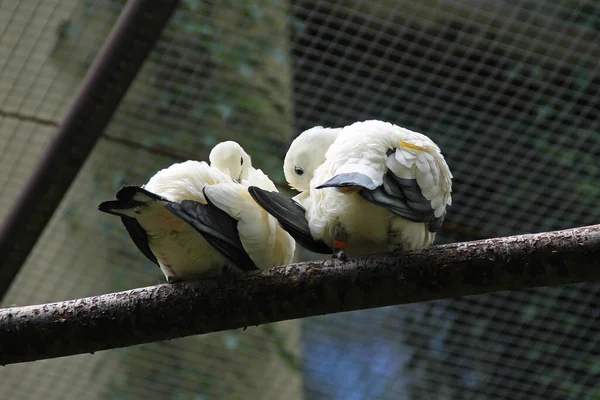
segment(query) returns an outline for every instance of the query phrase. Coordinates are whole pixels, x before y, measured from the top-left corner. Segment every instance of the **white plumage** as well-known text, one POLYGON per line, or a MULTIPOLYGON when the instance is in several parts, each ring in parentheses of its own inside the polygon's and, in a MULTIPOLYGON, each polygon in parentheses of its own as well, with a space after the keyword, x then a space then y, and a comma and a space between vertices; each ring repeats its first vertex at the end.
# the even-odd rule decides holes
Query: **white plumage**
POLYGON ((244 249, 254 263, 262 269, 270 268, 291 263, 295 248, 295 241, 286 231, 281 228, 274 217, 270 215, 263 209, 249 196, 246 188, 239 184, 219 184, 205 188, 205 192, 207 196, 214 205, 238 221, 237 229, 244 249))
POLYGON ((361 255, 386 251, 388 247, 410 249, 428 246, 433 242, 437 229, 430 231, 429 224, 445 214, 447 205, 451 205, 451 174, 438 146, 425 135, 385 122, 373 120, 355 123, 344 128, 339 140, 332 144, 326 154, 326 161, 315 171, 310 190, 313 205, 307 211, 307 218, 313 236, 327 243, 333 243, 337 222, 348 232, 348 254, 361 255), (428 202, 433 215, 425 216, 418 198, 405 199, 409 195, 400 184, 400 193, 393 193, 393 188, 384 193, 384 177, 389 178, 390 173, 403 180, 415 181, 421 194, 428 202), (371 182, 352 181, 327 184, 333 177, 357 173, 362 174, 369 178, 371 182), (362 196, 351 188, 377 190, 390 201, 389 207, 382 207, 382 199, 362 196))
POLYGON ((247 179, 250 171, 254 169, 251 163, 251 158, 237 142, 233 141, 226 141, 218 144, 212 149, 209 155, 209 160, 212 166, 231 176, 231 178, 239 182, 243 179, 247 179))
POLYGON ((247 193, 246 187, 234 181, 241 179, 268 190, 274 190, 274 185, 262 172, 252 167, 250 157, 237 143, 229 141, 218 144, 210 154, 211 166, 205 162, 189 161, 174 164, 156 173, 143 187, 129 186, 123 188, 116 194, 117 200, 104 202, 98 207, 102 211, 120 216, 132 239, 140 250, 152 261, 158 264, 168 281, 195 279, 200 276, 212 276, 221 274, 224 269, 249 269, 264 268, 289 263, 293 255, 294 247, 293 239, 276 224, 274 219, 257 206, 247 193), (259 254, 256 244, 262 237, 274 237, 261 248, 265 255, 259 254), (231 194, 230 198, 223 199, 223 193, 231 194), (259 214, 266 214, 264 218, 255 218, 259 214), (210 204, 212 195, 216 201, 210 204))
POLYGON ((262 269, 270 268, 291 263, 295 249, 295 241, 277 222, 275 218, 269 214, 252 199, 247 190, 248 186, 257 186, 262 189, 277 192, 276 186, 262 170, 253 168, 251 164, 245 172, 240 184, 235 183, 219 184, 208 187, 204 190, 206 195, 214 205, 238 221, 237 228, 243 247, 255 264, 262 269))
MULTIPOLYGON (((309 238, 326 245, 341 256, 349 255, 356 256, 384 252, 398 248, 413 249, 427 246, 432 243, 443 221, 447 206, 451 204, 451 173, 437 145, 426 136, 386 122, 371 120, 349 125, 336 132, 337 136, 326 152, 324 158, 318 154, 320 165, 315 169, 308 189, 293 199, 304 209, 305 226, 298 220, 299 214, 288 202, 285 208, 279 207, 274 203, 285 204, 282 199, 251 188, 250 193, 284 225, 300 243, 312 245, 309 238)), ((317 149, 310 142, 301 140, 305 149, 301 151, 308 154, 317 149)), ((296 159, 295 154, 300 150, 290 148, 286 159, 296 159)), ((289 166, 285 171, 293 171, 293 167, 289 166)))
POLYGON ((283 167, 285 177, 290 187, 301 192, 308 191, 315 169, 325 161, 325 155, 329 147, 337 138, 342 129, 340 128, 327 128, 320 126, 316 126, 301 133, 291 144, 285 156, 283 167))

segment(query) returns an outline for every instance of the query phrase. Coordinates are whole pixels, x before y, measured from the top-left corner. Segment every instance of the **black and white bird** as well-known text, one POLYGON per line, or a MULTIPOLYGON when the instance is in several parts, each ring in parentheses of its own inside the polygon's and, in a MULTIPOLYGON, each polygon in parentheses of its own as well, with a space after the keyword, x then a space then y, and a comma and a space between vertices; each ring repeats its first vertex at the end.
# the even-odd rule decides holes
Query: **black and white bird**
POLYGON ((295 249, 295 242, 277 223, 275 219, 253 201, 247 191, 247 186, 252 185, 271 191, 276 191, 275 185, 261 170, 252 168, 250 156, 235 141, 220 142, 210 153, 210 162, 188 161, 174 164, 158 172, 143 186, 125 186, 116 193, 116 200, 106 201, 99 205, 100 211, 119 216, 136 246, 148 259, 158 265, 168 282, 218 276, 228 271, 244 271, 269 268, 290 263, 295 249))
POLYGON ((304 191, 293 199, 256 187, 249 187, 249 193, 258 203, 278 219, 281 225, 304 247, 315 252, 332 254, 336 257, 359 256, 402 249, 409 250, 428 246, 432 243, 444 220, 447 206, 451 205, 452 175, 439 147, 427 136, 383 121, 371 120, 355 123, 340 129, 314 128, 301 134, 291 146, 284 163, 284 171, 289 185, 304 191), (314 136, 308 141, 303 135, 314 136))

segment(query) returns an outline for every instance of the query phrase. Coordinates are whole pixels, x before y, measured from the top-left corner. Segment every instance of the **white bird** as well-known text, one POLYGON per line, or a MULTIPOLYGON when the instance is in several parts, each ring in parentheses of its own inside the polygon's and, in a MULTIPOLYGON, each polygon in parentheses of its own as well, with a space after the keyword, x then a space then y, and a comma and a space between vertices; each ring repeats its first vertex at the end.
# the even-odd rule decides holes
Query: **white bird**
POLYGON ((205 162, 189 161, 174 164, 158 172, 143 186, 125 186, 116 193, 117 200, 103 202, 99 206, 100 211, 120 216, 130 236, 140 251, 149 259, 160 267, 168 282, 218 276, 226 271, 251 270, 289 263, 293 255, 295 245, 292 238, 277 225, 272 217, 267 214, 252 200, 243 186, 235 182, 250 175, 255 176, 260 172, 265 178, 251 180, 253 184, 274 191, 274 185, 261 171, 252 168, 250 156, 235 142, 229 141, 218 144, 210 153, 211 166, 205 162), (219 201, 211 202, 211 195, 220 200, 221 191, 235 195, 222 202, 232 208, 237 207, 237 213, 227 213, 232 210, 219 208, 219 201), (179 215, 179 209, 184 203, 193 208, 191 215, 179 215), (257 210, 267 216, 261 220, 254 217, 257 210), (275 239, 263 241, 271 236, 275 239), (264 247, 259 248, 257 241, 264 247))
MULTIPOLYGON (((253 185, 277 194, 276 185, 259 169, 252 168, 249 158, 246 164, 250 166, 243 171, 241 176, 248 177, 241 179, 241 183, 223 183, 207 186, 203 189, 207 204, 192 200, 185 200, 178 203, 172 203, 166 206, 173 214, 186 221, 203 235, 210 234, 215 230, 214 223, 220 223, 206 218, 207 211, 213 210, 223 212, 237 222, 237 232, 245 252, 256 265, 263 269, 291 263, 295 249, 295 240, 277 222, 277 220, 254 201, 248 192, 248 186, 253 185)), ((213 245, 218 248, 221 244, 221 238, 217 238, 213 245)))
POLYGON ((399 249, 413 249, 427 246, 433 242, 436 233, 440 228, 446 213, 446 207, 451 204, 451 183, 452 175, 437 145, 426 136, 386 122, 371 120, 357 123, 344 127, 326 153, 324 162, 315 170, 307 192, 291 199, 250 186, 249 192, 257 202, 275 216, 284 228, 302 245, 310 250, 323 253, 333 253, 334 257, 359 256, 399 249))

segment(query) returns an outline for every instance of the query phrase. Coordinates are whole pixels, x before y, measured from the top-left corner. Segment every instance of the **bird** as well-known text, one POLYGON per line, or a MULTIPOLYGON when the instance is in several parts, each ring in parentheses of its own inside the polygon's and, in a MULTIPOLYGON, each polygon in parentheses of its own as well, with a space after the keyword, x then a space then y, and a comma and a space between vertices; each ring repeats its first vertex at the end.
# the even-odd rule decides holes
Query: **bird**
MULTIPOLYGON (((278 224, 276 219, 254 201, 248 192, 248 186, 253 185, 274 193, 278 192, 275 185, 262 170, 254 168, 248 160, 239 183, 221 183, 204 187, 203 191, 207 204, 192 200, 185 200, 179 203, 171 203, 166 206, 168 210, 178 217, 187 222, 202 234, 209 234, 215 229, 213 223, 220 223, 206 218, 211 209, 215 209, 233 218, 237 223, 237 233, 242 242, 244 251, 261 270, 291 263, 295 250, 295 242, 291 235, 278 224)), ((213 246, 220 248, 223 239, 218 237, 213 246)))
MULTIPOLYGON (((444 220, 447 206, 451 206, 452 174, 438 146, 427 136, 387 122, 376 120, 368 120, 354 123, 340 129, 335 139, 326 150, 324 160, 321 155, 322 148, 306 140, 301 151, 310 154, 315 151, 317 161, 305 163, 313 168, 308 190, 302 181, 304 191, 294 198, 290 198, 252 186, 248 190, 251 196, 263 207, 273 215, 298 243, 309 250, 346 260, 348 256, 361 256, 398 250, 410 250, 428 246, 432 243, 444 220)), ((287 154, 285 158, 296 159, 293 155, 287 154)))
POLYGON ((266 268, 278 263, 286 264, 291 261, 295 244, 292 238, 275 223, 273 218, 260 209, 269 218, 253 219, 247 216, 256 214, 256 204, 247 193, 247 189, 239 183, 244 177, 264 175, 263 180, 254 178, 249 180, 258 186, 270 190, 277 189, 262 171, 253 169, 250 157, 237 142, 228 141, 217 144, 209 155, 210 165, 203 161, 190 160, 172 165, 159 171, 143 186, 126 186, 117 191, 116 200, 102 202, 98 207, 100 211, 119 216, 129 235, 140 251, 151 261, 159 266, 168 283, 210 277, 218 277, 225 274, 266 268), (240 193, 228 199, 230 207, 237 206, 240 212, 232 215, 220 208, 221 203, 227 204, 218 197, 221 190, 232 194, 231 187, 240 193), (258 256, 256 250, 258 241, 269 234, 279 239, 268 242, 264 247, 279 245, 279 252, 272 249, 264 250, 271 258, 258 256), (176 207, 193 208, 188 214, 178 212, 176 207), (286 241, 286 235, 292 243, 292 249, 286 241), (210 196, 215 196, 215 202, 210 202, 210 196), (261 235, 260 239, 254 235, 261 235))

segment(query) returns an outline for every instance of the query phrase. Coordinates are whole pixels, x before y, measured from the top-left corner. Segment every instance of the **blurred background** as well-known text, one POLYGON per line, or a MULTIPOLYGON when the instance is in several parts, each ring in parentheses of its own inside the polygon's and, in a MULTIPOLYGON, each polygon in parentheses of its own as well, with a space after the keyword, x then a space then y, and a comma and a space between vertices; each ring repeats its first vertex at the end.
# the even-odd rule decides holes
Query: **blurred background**
MULTIPOLYGON (((235 139, 252 155, 254 164, 283 184, 282 161, 289 142, 304 129, 317 125, 338 126, 369 118, 382 119, 427 134, 440 146, 455 177, 453 199, 439 243, 582 226, 600 222, 600 3, 595 0, 255 0, 183 0, 116 114, 0 306, 23 305, 64 300, 161 283, 163 275, 134 246, 117 218, 97 212, 97 203, 111 198, 122 184, 143 184, 157 170, 184 159, 207 159, 209 149, 220 140, 235 139)), ((0 397, 10 399, 382 399, 600 399, 600 285, 589 283, 382 308, 306 319, 70 357, 0 368, 0 397)), ((126 1, 108 0, 1 0, 0 11, 0 222, 4 217, 49 142, 75 91, 126 1)))

